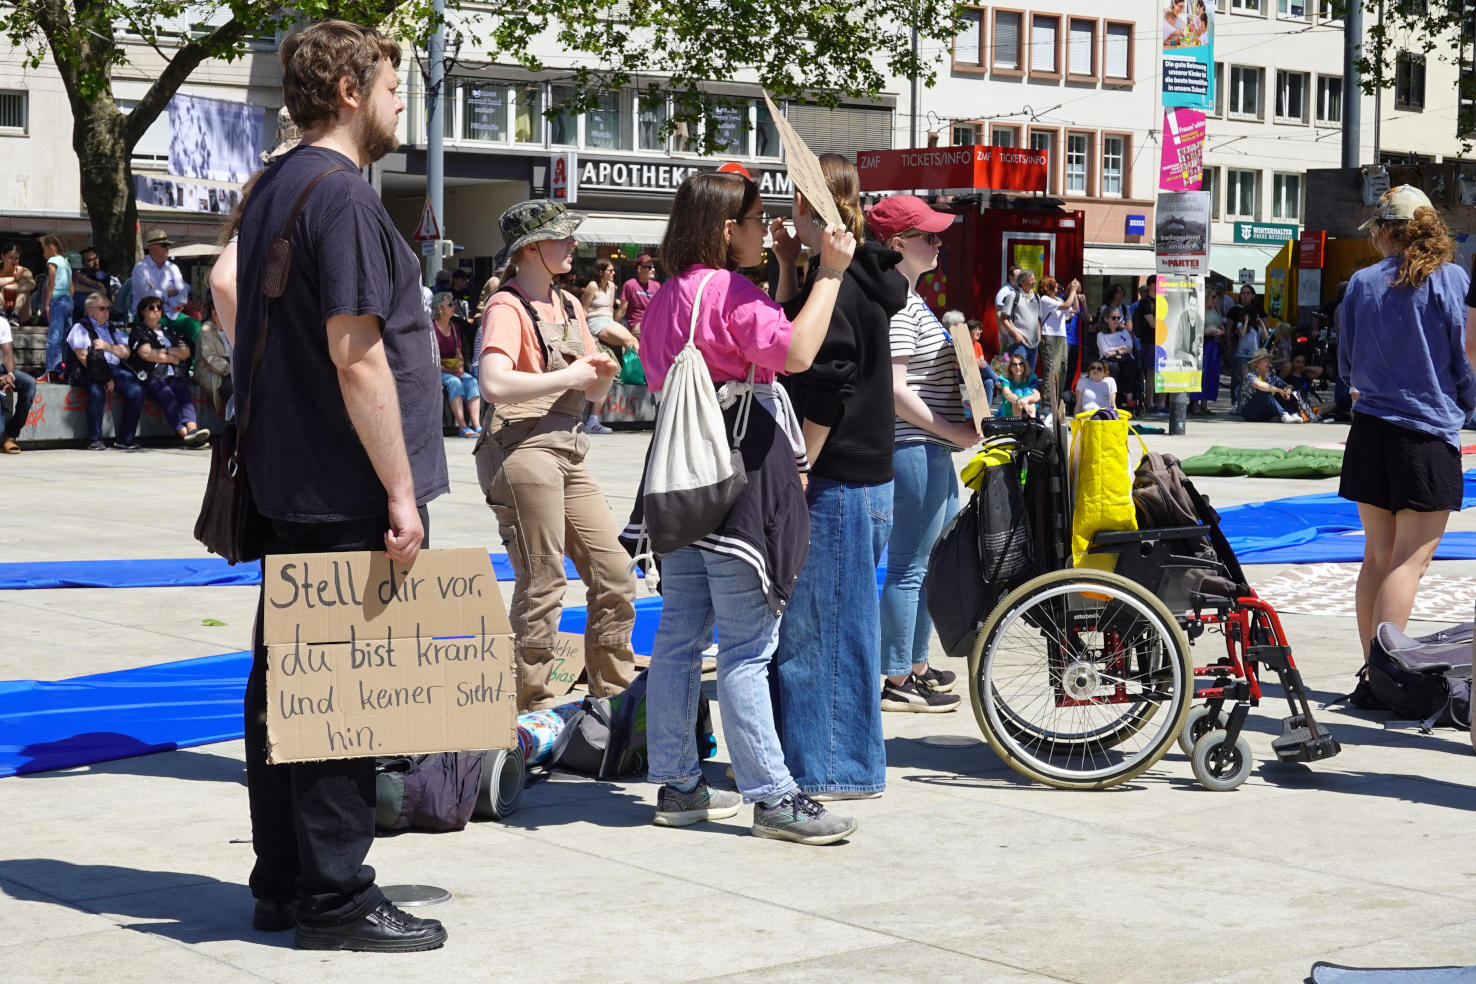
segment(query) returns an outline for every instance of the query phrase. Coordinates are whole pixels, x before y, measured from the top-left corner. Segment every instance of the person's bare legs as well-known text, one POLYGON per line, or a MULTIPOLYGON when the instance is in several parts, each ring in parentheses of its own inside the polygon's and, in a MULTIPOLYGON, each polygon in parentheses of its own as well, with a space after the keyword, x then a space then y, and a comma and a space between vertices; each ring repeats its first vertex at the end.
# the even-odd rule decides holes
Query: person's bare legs
POLYGON ((1365 555, 1356 581, 1355 607, 1362 662, 1366 664, 1374 628, 1373 616, 1379 591, 1387 575, 1394 547, 1396 525, 1394 513, 1365 503, 1358 503, 1358 509, 1365 536, 1365 555))
POLYGON ((458 396, 450 399, 449 404, 454 423, 458 431, 466 428, 467 422, 464 407, 464 401, 462 397, 458 396))

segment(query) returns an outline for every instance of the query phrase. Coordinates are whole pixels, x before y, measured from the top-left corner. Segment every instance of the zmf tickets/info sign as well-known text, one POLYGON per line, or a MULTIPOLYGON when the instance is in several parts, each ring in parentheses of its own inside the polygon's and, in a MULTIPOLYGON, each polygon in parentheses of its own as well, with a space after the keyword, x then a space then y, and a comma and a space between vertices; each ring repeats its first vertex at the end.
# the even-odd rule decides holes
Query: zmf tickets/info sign
POLYGON ((490 560, 484 549, 424 550, 409 567, 391 562, 382 551, 267 556, 263 564, 265 603, 264 634, 268 652, 267 691, 268 754, 272 763, 514 747, 516 699, 511 630, 490 560))

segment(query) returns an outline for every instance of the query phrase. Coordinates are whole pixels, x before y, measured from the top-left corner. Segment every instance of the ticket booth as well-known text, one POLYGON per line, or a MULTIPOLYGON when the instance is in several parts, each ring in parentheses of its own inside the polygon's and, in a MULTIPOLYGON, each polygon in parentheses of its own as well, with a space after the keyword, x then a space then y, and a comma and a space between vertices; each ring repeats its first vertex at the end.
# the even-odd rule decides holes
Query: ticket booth
POLYGON ((1028 194, 994 194, 990 192, 1044 192, 1047 186, 1047 153, 1042 150, 978 146, 861 152, 856 157, 863 193, 923 189, 948 190, 957 196, 953 202, 934 206, 959 216, 944 234, 938 269, 918 283, 919 294, 938 313, 955 308, 984 323, 983 345, 987 354, 995 354, 997 339, 993 301, 1012 264, 1034 271, 1038 279, 1050 275, 1063 284, 1083 275, 1084 212, 1062 209, 1055 200, 1028 194))

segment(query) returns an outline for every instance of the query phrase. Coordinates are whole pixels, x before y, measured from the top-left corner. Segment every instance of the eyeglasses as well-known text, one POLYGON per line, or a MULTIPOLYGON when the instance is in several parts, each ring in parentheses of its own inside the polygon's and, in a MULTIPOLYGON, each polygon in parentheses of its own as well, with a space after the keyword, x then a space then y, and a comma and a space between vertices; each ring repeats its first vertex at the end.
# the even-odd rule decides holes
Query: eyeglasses
POLYGON ((1120 316, 1110 315, 1105 318, 1106 321, 1115 323, 1121 321, 1120 316))
POLYGON ((105 311, 111 311, 111 306, 107 304, 98 304, 100 305, 95 305, 94 310, 105 311))
POLYGON ((1094 365, 1089 367, 1089 372, 1105 372, 1105 367, 1101 365, 1094 365))
POLYGON ((899 234, 896 238, 907 239, 922 238, 931 245, 936 246, 942 246, 942 240, 940 234, 914 230, 906 233, 899 234))
POLYGON ((756 221, 762 224, 767 225, 770 220, 766 213, 761 213, 757 215, 742 216, 732 221, 740 223, 750 221, 756 221))
POLYGON ((654 269, 654 264, 638 264, 636 269, 654 269))

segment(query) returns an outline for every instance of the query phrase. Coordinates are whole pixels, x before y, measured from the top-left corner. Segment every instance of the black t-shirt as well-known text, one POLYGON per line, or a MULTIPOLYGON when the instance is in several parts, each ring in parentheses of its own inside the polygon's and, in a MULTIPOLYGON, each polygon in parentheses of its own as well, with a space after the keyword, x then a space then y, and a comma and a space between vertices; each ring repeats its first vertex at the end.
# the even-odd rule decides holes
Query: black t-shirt
POLYGON ((1476 308, 1476 256, 1473 256, 1471 269, 1472 277, 1472 283, 1468 290, 1466 297, 1466 306, 1469 308, 1476 308))
POLYGON ((436 347, 421 295, 419 263, 393 225, 380 200, 347 157, 321 147, 299 147, 274 164, 258 181, 243 214, 238 250, 237 358, 232 363, 238 414, 248 396, 252 407, 242 447, 252 490, 263 515, 299 521, 377 518, 386 515, 388 497, 350 421, 327 344, 325 321, 337 315, 374 315, 380 319, 386 355, 395 380, 402 430, 419 505, 449 490, 441 427, 441 393, 436 347), (292 261, 284 295, 271 302, 267 343, 254 389, 250 369, 266 301, 260 285, 266 253, 304 188, 317 174, 336 164, 346 169, 320 181, 291 229, 292 261))

